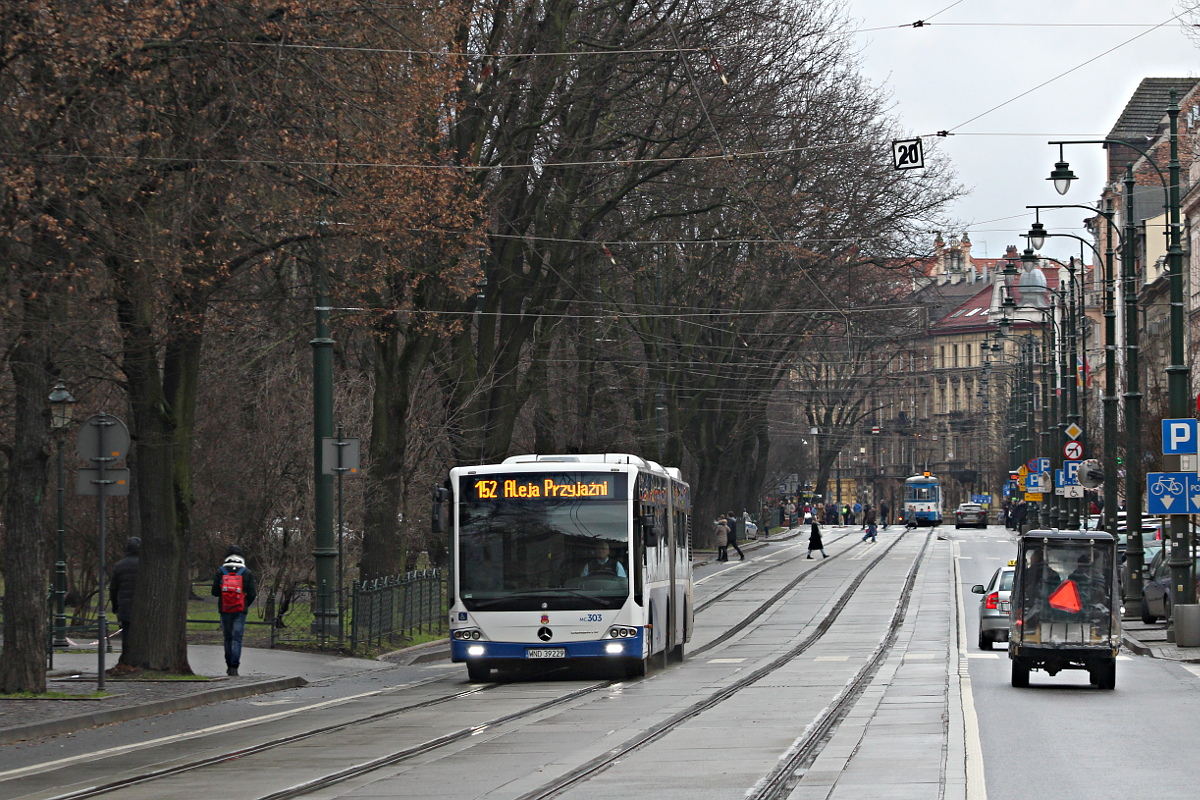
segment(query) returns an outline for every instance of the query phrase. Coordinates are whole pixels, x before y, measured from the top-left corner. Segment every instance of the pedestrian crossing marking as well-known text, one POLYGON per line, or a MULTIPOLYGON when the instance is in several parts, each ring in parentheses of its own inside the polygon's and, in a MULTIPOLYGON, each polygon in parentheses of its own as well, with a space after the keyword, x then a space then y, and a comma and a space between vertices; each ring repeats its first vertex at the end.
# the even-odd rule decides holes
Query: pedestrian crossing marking
POLYGON ((710 659, 707 663, 714 664, 733 664, 742 663, 747 659, 743 658, 718 658, 714 659, 710 659))
POLYGON ((825 661, 826 662, 843 662, 848 660, 850 656, 818 656, 812 660, 819 662, 825 661))

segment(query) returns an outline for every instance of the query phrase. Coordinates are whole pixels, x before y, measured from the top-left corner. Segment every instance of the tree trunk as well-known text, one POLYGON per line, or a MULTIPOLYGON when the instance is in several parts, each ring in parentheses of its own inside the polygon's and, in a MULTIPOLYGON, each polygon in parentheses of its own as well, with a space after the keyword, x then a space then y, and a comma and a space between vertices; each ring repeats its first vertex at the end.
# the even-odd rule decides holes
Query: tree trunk
POLYGON ((46 689, 45 659, 48 617, 47 592, 49 574, 45 550, 46 533, 43 515, 49 454, 48 397, 51 380, 48 333, 52 328, 52 313, 44 279, 34 279, 37 286, 24 289, 23 328, 8 357, 15 390, 13 444, 4 502, 5 541, 4 546, 3 653, 0 659, 0 691, 43 693, 46 689))
POLYGON ((113 269, 123 288, 118 303, 118 318, 123 339, 124 360, 136 452, 133 486, 138 495, 136 529, 143 540, 132 613, 132 636, 122 652, 120 664, 179 674, 192 674, 187 655, 186 625, 190 575, 188 553, 191 476, 190 457, 203 316, 196 305, 185 328, 177 331, 159 363, 159 349, 152 322, 156 307, 152 291, 139 286, 139 272, 113 269))
POLYGON ((394 328, 386 327, 376 333, 374 373, 375 377, 370 448, 370 473, 371 491, 366 492, 362 552, 359 568, 361 581, 404 572, 406 551, 399 526, 399 516, 403 505, 404 477, 409 411, 412 395, 428 362, 434 340, 431 334, 410 331, 407 338, 394 328))
POLYGON ((49 372, 46 368, 46 349, 42 343, 23 341, 15 347, 9 358, 16 393, 13 449, 4 506, 5 536, 4 557, 5 590, 3 606, 3 656, 0 660, 0 690, 7 693, 18 692, 45 692, 45 655, 48 607, 46 602, 48 581, 45 556, 42 506, 45 496, 48 454, 47 405, 46 401, 49 372))

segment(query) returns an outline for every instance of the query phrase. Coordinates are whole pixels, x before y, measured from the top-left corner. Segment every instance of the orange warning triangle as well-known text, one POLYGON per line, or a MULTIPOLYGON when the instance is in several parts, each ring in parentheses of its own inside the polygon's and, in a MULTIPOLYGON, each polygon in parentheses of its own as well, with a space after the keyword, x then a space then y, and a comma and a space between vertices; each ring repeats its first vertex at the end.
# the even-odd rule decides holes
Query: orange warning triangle
POLYGON ((1058 586, 1050 595, 1048 599, 1050 606, 1055 609, 1075 613, 1081 612, 1082 607, 1078 587, 1075 581, 1068 579, 1058 586))

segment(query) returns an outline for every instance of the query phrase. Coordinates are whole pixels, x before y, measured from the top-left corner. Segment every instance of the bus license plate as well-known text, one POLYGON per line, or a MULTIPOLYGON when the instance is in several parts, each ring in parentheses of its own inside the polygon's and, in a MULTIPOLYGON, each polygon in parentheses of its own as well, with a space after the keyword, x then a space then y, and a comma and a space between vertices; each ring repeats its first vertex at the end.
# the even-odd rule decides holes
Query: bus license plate
POLYGON ((529 659, 551 658, 566 658, 566 648, 539 648, 537 649, 527 649, 526 654, 529 659))

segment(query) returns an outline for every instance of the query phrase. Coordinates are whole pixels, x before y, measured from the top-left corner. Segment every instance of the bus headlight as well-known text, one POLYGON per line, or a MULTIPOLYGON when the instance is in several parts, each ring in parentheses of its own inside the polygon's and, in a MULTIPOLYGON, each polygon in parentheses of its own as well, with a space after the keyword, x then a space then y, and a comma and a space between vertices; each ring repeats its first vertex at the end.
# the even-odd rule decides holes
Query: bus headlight
POLYGON ((467 648, 467 655, 473 657, 479 657, 484 655, 485 649, 483 645, 472 645, 467 648))
POLYGON ((617 642, 610 642, 605 645, 605 653, 611 655, 618 655, 624 652, 624 644, 617 642))

